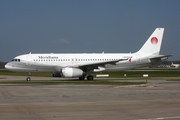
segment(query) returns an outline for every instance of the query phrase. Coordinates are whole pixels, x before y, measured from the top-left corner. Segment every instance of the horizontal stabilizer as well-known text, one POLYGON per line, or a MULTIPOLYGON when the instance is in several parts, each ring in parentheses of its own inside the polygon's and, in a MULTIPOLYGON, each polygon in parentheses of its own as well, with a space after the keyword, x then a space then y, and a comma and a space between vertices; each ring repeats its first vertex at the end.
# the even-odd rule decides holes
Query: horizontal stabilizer
POLYGON ((173 56, 173 54, 170 55, 158 55, 150 58, 151 62, 153 60, 164 60, 169 59, 167 58, 173 56))

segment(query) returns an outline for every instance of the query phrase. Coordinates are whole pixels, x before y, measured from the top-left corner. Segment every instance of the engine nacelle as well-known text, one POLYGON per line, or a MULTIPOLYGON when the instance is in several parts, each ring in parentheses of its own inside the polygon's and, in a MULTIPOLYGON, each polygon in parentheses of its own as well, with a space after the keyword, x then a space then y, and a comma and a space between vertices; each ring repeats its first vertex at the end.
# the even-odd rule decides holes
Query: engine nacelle
POLYGON ((83 75, 83 71, 81 69, 77 68, 64 68, 63 67, 62 72, 63 77, 68 77, 66 78, 70 77, 68 78, 77 77, 81 77, 83 75))

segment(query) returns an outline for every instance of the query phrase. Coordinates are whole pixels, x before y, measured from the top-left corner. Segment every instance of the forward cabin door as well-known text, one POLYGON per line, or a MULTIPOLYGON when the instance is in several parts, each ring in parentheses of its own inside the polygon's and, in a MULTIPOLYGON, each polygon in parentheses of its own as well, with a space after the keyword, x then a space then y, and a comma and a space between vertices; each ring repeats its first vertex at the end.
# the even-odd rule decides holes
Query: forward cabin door
POLYGON ((26 65, 31 66, 32 64, 31 58, 31 54, 28 54, 26 57, 26 65))

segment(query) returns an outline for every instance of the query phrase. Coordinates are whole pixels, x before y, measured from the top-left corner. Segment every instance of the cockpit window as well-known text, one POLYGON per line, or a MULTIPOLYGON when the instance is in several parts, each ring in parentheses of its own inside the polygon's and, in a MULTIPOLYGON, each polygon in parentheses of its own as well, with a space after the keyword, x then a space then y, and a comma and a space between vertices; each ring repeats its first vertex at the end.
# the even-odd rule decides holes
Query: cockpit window
POLYGON ((20 62, 20 59, 14 59, 11 61, 20 62))

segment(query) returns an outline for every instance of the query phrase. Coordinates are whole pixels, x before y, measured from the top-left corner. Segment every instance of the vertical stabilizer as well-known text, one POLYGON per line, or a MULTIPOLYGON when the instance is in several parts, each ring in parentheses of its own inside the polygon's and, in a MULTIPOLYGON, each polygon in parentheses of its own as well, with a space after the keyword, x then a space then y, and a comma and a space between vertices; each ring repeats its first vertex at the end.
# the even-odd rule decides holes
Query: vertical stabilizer
POLYGON ((146 55, 159 55, 160 50, 163 36, 164 30, 164 28, 156 28, 155 30, 145 43, 142 47, 137 53, 139 54, 146 55))

